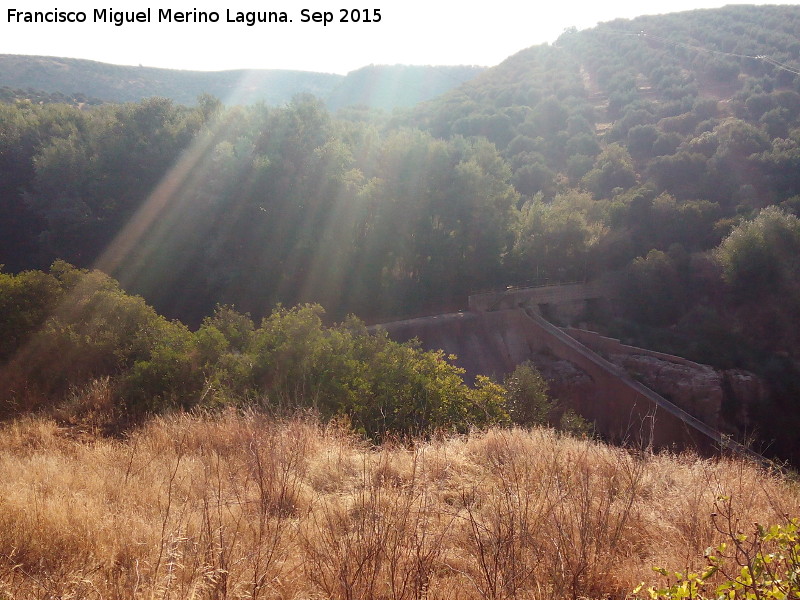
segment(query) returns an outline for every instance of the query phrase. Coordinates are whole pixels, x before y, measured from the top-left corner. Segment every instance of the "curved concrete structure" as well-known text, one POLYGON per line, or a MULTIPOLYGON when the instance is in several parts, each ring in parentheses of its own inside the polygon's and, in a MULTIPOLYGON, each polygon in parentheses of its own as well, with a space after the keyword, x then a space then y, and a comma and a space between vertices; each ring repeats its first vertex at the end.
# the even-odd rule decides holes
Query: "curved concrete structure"
POLYGON ((594 424, 597 431, 611 441, 648 447, 681 449, 692 448, 707 454, 727 449, 764 463, 765 459, 728 438, 630 377, 624 370, 608 361, 533 311, 519 306, 579 301, 602 294, 602 285, 576 284, 569 286, 553 286, 470 296, 471 312, 453 313, 376 325, 386 330, 393 339, 405 341, 417 338, 425 349, 441 349, 456 356, 456 364, 465 368, 469 382, 478 374, 490 375, 499 380, 521 363, 543 353, 570 362, 588 375, 592 383, 588 392, 570 400, 570 407, 594 424))

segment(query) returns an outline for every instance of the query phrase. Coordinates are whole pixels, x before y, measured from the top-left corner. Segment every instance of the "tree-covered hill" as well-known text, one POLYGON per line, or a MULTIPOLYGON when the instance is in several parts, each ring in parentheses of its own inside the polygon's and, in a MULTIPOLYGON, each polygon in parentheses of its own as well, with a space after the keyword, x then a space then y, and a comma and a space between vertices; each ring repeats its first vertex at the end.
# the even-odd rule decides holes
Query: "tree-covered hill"
POLYGON ((482 67, 472 66, 450 66, 370 65, 351 72, 324 98, 328 107, 333 110, 349 106, 366 106, 390 111, 398 107, 411 107, 423 101, 431 99, 473 78, 486 69, 482 67))
POLYGON ((728 204, 748 195, 747 201, 763 206, 790 197, 795 185, 785 163, 800 110, 800 10, 797 6, 733 7, 613 21, 587 31, 566 31, 555 44, 531 47, 445 95, 419 107, 408 121, 439 136, 482 135, 493 141, 514 169, 516 187, 522 194, 552 196, 559 176, 599 197, 609 197, 614 188, 647 184, 684 198, 704 198, 728 204), (736 163, 758 153, 747 166, 736 163), (615 159, 604 151, 613 146, 615 159), (775 147, 774 139, 788 140, 775 147))
MULTIPOLYGON (((276 304, 321 303, 336 320, 351 312, 370 320, 463 308, 469 291, 510 285, 579 280, 621 270, 618 304, 582 316, 593 327, 626 340, 725 368, 743 367, 758 371, 772 386, 763 403, 742 421, 742 433, 759 427, 778 454, 800 456, 794 433, 800 425, 796 403, 800 393, 800 219, 800 6, 731 7, 610 22, 587 31, 566 31, 555 44, 530 47, 432 101, 392 114, 354 106, 332 113, 318 96, 298 95, 284 105, 227 106, 207 95, 187 106, 162 98, 93 107, 23 102, 0 104, 0 258, 9 271, 46 267, 60 257, 80 267, 100 267, 169 317, 197 325, 221 302, 258 317, 269 315, 276 304)), ((372 101, 387 93, 371 67, 350 75, 357 82, 342 103, 372 101)), ((406 81, 427 71, 406 68, 406 81)))
POLYGON ((182 104, 194 104, 199 96, 206 94, 219 98, 226 104, 250 104, 262 102, 272 105, 285 104, 296 94, 308 93, 326 100, 331 109, 352 105, 362 105, 389 110, 398 107, 407 107, 439 95, 473 77, 485 68, 465 66, 437 66, 371 65, 342 76, 337 74, 284 70, 235 70, 207 72, 115 65, 80 59, 14 55, 0 55, 0 102, 29 99, 33 102, 64 102, 80 104, 96 104, 100 101, 111 102, 134 102, 155 96, 167 98, 182 104))
POLYGON ((209 94, 222 99, 245 103, 262 101, 272 104, 283 104, 295 93, 310 93, 323 96, 331 91, 344 77, 340 75, 288 70, 236 70, 212 72, 175 70, 138 66, 124 66, 79 59, 15 55, 0 55, 0 85, 13 89, 40 91, 49 93, 82 94, 109 102, 133 102, 154 96, 169 98, 179 103, 194 104, 200 94, 209 94))

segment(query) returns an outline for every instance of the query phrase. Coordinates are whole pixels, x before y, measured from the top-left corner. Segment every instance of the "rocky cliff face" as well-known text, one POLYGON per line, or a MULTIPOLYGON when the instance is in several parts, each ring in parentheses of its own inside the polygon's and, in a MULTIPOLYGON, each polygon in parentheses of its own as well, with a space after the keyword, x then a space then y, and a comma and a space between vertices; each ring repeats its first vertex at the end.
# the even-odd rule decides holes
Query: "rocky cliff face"
MULTIPOLYGON (((720 371, 709 366, 685 362, 677 363, 645 354, 608 354, 606 358, 626 371, 630 376, 697 418, 724 433, 734 434, 750 429, 750 407, 764 399, 766 395, 765 383, 752 373, 740 370, 720 371)), ((597 392, 591 377, 572 363, 541 353, 533 356, 532 361, 548 382, 552 396, 567 405, 575 404, 579 398, 592 398, 597 392)))
POLYGON ((710 366, 702 365, 677 364, 651 356, 630 354, 611 354, 607 358, 627 371, 632 378, 642 383, 665 398, 712 427, 719 429, 721 412, 724 400, 723 381, 723 374, 710 366))
POLYGON ((750 429, 750 407, 764 400, 767 393, 765 383, 753 373, 741 370, 718 370, 706 365, 686 363, 677 364, 653 356, 629 354, 625 355, 610 355, 608 359, 627 370, 634 378, 699 419, 722 432, 733 434, 750 429))
POLYGON ((569 401, 579 395, 588 397, 595 393, 595 387, 592 378, 585 372, 571 362, 558 358, 546 353, 537 353, 532 356, 531 361, 547 382, 550 396, 570 405, 569 401))

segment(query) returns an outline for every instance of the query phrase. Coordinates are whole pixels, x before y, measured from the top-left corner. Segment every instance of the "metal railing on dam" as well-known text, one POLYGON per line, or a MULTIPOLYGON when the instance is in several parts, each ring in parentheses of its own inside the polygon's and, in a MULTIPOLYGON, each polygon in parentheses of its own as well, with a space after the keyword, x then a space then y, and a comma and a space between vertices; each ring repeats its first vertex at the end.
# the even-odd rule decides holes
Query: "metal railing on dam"
POLYGON ((469 296, 468 303, 469 309, 473 311, 490 311, 513 308, 528 304, 556 304, 580 301, 610 296, 613 288, 608 279, 560 284, 548 284, 519 288, 511 288, 500 291, 475 293, 469 296))

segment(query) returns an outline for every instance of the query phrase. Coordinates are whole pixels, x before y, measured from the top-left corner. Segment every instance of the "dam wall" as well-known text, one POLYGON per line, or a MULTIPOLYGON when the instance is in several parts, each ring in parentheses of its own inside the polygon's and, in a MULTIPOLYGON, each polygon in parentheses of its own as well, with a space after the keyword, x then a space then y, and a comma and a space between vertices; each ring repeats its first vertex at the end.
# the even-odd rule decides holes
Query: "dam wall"
POLYGON ((603 358, 537 314, 526 314, 535 330, 549 341, 548 349, 555 355, 574 364, 590 376, 594 384, 593 395, 573 399, 573 409, 595 425, 596 429, 613 442, 640 445, 651 445, 656 448, 693 448, 703 453, 710 454, 726 442, 719 433, 642 384, 630 378, 624 370, 603 358))
POLYGON ((569 327, 564 330, 570 336, 594 351, 607 355, 613 354, 624 355, 641 355, 650 356, 668 362, 693 367, 701 367, 702 365, 682 357, 677 356, 624 344, 618 339, 600 335, 596 332, 569 327))
MULTIPOLYGON (((725 448, 760 460, 757 455, 723 436, 715 430, 632 378, 621 368, 607 360, 533 311, 511 308, 497 310, 455 313, 393 322, 375 326, 386 330, 391 338, 398 341, 419 340, 423 348, 431 350, 441 349, 447 354, 457 355, 456 364, 465 370, 469 382, 478 374, 485 374, 500 380, 520 363, 546 355, 574 364, 591 379, 591 385, 566 400, 565 404, 594 424, 597 431, 613 442, 679 450, 691 447, 706 455, 725 448)), ((611 348, 616 340, 598 340, 611 348)))
POLYGON ((531 359, 535 353, 540 352, 545 348, 545 340, 530 328, 525 312, 517 309, 508 311, 453 313, 386 323, 376 326, 387 331, 390 337, 397 341, 404 342, 417 338, 426 350, 442 350, 457 357, 454 363, 465 369, 468 382, 472 382, 476 375, 483 374, 502 380, 503 376, 513 371, 517 365, 531 359))

